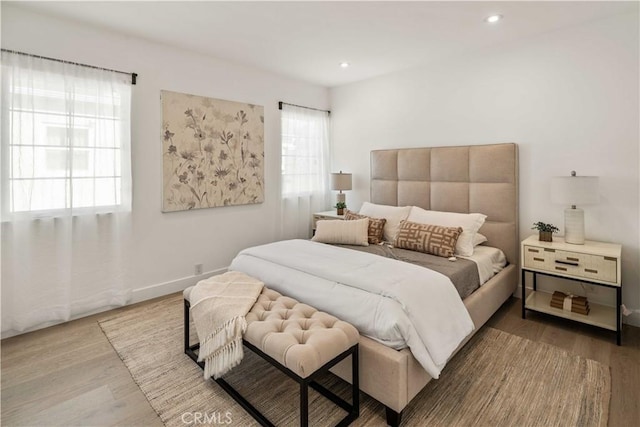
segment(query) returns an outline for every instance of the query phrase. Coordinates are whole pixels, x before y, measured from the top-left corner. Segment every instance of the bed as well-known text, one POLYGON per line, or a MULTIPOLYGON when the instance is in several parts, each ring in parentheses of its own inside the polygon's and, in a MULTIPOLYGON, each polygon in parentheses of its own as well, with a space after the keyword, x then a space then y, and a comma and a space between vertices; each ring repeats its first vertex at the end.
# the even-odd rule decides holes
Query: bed
MULTIPOLYGON (((383 150, 371 151, 370 203, 394 206, 415 206, 428 210, 467 213, 478 212, 488 216, 479 231, 488 239, 487 245, 502 250, 508 264, 498 273, 462 301, 475 329, 452 352, 456 353, 514 292, 518 282, 517 266, 518 258, 518 151, 516 143, 503 144, 383 150)), ((424 368, 425 362, 417 353, 406 348, 399 350, 363 335, 360 339, 360 389, 386 406, 387 423, 394 426, 400 423, 402 411, 433 377, 424 368)), ((239 269, 260 278, 263 266, 238 263, 234 260, 239 269)), ((331 369, 335 374, 350 382, 350 369, 348 363, 342 363, 331 369)), ((291 296, 313 305, 315 301, 306 301, 298 296, 291 296)), ((297 267, 280 276, 291 275, 297 267)), ((264 282, 272 288, 275 283, 264 282)), ((275 282, 274 276, 270 276, 270 281, 275 282)))

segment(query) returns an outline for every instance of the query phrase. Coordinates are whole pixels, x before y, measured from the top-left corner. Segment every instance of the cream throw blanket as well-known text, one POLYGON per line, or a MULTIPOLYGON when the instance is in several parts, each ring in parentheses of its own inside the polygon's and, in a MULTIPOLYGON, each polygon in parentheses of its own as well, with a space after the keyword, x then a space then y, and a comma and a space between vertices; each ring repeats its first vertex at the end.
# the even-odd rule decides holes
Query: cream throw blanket
POLYGON ((204 378, 208 379, 212 376, 217 379, 239 364, 243 357, 242 336, 247 327, 245 317, 255 303, 263 288, 264 283, 241 272, 232 271, 198 282, 190 294, 191 311, 200 344, 198 361, 205 361, 204 378))

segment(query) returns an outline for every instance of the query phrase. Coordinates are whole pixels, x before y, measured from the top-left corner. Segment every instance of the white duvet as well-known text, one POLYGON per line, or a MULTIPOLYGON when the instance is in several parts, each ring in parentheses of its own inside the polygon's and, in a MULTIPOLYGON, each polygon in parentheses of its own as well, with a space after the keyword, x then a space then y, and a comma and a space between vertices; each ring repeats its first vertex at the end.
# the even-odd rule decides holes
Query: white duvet
POLYGON ((327 312, 354 325, 365 336, 375 336, 377 340, 385 343, 385 335, 394 336, 400 335, 416 359, 433 378, 437 378, 451 355, 459 345, 474 329, 473 323, 459 295, 449 278, 437 272, 411 264, 366 253, 304 240, 288 240, 245 249, 232 262, 230 270, 240 271, 262 280, 270 288, 327 312))

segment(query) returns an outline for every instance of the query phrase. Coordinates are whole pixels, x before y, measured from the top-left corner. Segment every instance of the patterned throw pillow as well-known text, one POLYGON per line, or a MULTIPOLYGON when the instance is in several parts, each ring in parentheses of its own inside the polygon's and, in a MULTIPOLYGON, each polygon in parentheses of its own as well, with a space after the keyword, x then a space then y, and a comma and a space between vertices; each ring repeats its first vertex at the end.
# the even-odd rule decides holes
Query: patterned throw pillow
POLYGON ((405 219, 412 222, 424 224, 430 224, 448 227, 462 227, 463 231, 457 240, 455 254, 463 256, 472 256, 474 251, 474 246, 473 241, 476 234, 485 222, 487 216, 479 213, 472 213, 466 214, 462 213, 427 210, 412 205, 409 216, 405 219))
POLYGON ((384 226, 387 220, 383 218, 373 218, 365 215, 361 215, 347 209, 344 218, 346 220, 355 220, 367 218, 369 219, 368 234, 368 244, 380 244, 383 240, 383 236, 384 226))
POLYGON ((463 230, 461 227, 446 227, 434 225, 416 223, 405 220, 401 221, 399 230, 394 243, 395 247, 432 254, 443 257, 450 257, 454 255, 457 240, 463 230))

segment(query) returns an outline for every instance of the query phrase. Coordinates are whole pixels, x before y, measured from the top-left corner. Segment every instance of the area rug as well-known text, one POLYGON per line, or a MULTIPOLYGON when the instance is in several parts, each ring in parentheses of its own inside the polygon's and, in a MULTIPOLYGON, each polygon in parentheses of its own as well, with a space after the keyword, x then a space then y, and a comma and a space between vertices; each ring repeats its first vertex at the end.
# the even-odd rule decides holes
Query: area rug
MULTIPOLYGON (((439 380, 430 382, 412 401, 403 413, 403 426, 607 426, 611 383, 609 368, 601 363, 568 353, 556 347, 532 341, 485 326, 472 339, 447 365, 439 380)), ((103 331, 160 418, 168 427, 202 424, 222 424, 234 426, 257 425, 250 416, 213 381, 204 379, 202 371, 183 352, 183 308, 182 297, 178 295, 119 313, 99 321, 103 331)), ((253 404, 278 426, 298 425, 298 385, 282 373, 246 350, 243 362, 224 378, 233 385, 253 404)), ((320 395, 310 390, 309 421, 312 426, 332 426, 344 416, 344 412, 320 395)), ((353 425, 364 426, 386 426, 383 406, 361 392, 361 416, 353 425)), ((348 397, 348 384, 329 373, 322 381, 325 385, 348 397)))

